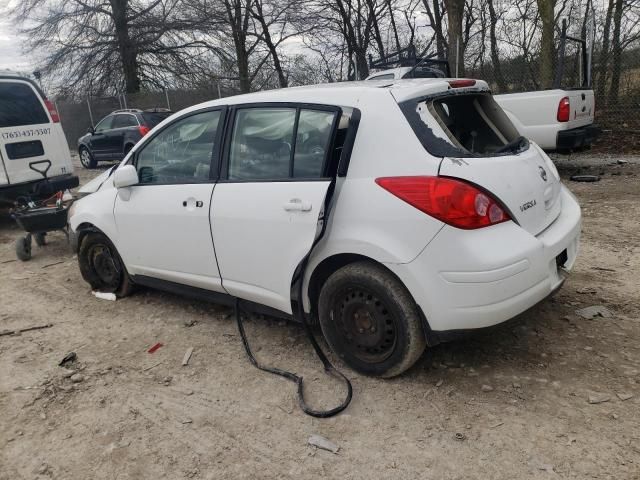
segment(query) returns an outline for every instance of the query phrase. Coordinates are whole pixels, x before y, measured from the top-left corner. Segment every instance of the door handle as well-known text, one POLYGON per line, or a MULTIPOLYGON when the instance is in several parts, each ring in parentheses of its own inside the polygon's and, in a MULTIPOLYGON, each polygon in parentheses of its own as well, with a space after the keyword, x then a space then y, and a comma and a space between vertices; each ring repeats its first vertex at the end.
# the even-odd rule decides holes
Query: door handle
POLYGON ((182 206, 184 207, 188 207, 193 208, 193 206, 199 208, 203 207, 203 201, 196 200, 192 198, 190 198, 182 202, 182 206))
POLYGON ((287 202, 283 206, 284 210, 289 211, 296 211, 307 212, 312 210, 312 204, 309 202, 303 201, 297 198, 294 198, 287 202))

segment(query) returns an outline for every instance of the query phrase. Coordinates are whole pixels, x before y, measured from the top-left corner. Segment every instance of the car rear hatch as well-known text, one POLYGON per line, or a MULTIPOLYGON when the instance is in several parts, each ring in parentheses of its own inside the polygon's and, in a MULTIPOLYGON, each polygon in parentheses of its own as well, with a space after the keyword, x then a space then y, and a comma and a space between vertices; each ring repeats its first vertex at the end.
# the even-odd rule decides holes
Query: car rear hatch
POLYGON ((46 167, 49 160, 53 161, 60 148, 60 141, 56 131, 52 128, 53 124, 44 101, 36 90, 29 82, 17 79, 0 79, 0 157, 3 162, 3 173, 6 178, 6 183, 12 184, 27 182, 44 178, 30 166, 34 166, 39 170, 43 171, 46 167))
POLYGON ((521 136, 503 111, 492 98, 489 92, 480 92, 462 88, 454 88, 443 94, 401 102, 400 106, 421 143, 431 154, 442 158, 438 175, 463 180, 484 190, 501 204, 515 222, 534 236, 539 234, 557 218, 562 208, 560 198, 560 178, 554 165, 544 152, 521 136))

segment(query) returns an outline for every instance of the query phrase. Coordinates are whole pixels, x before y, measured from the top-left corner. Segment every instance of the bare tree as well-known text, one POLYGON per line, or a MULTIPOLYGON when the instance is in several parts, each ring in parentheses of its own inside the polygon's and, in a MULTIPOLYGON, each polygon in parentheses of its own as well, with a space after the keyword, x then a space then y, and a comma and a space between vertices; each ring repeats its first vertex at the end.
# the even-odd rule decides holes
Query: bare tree
POLYGON ((444 60, 447 49, 447 42, 443 22, 443 18, 445 14, 445 10, 444 5, 441 5, 440 0, 431 0, 422 0, 425 11, 430 21, 430 25, 429 25, 434 32, 436 40, 436 46, 437 58, 440 60, 444 60))
POLYGON ((51 0, 27 0, 17 4, 10 13, 27 36, 30 47, 44 53, 39 67, 43 74, 56 77, 60 85, 64 85, 69 90, 87 90, 95 95, 124 90, 131 93, 139 91, 143 83, 153 83, 170 73, 171 68, 183 55, 182 49, 188 49, 190 42, 180 37, 187 25, 179 13, 180 0, 154 0, 150 2, 139 0, 69 0, 62 2, 51 0), (151 57, 163 60, 150 66, 144 60, 151 57))
POLYGON ((498 46, 498 41, 496 31, 496 27, 498 22, 499 16, 495 9, 494 0, 487 0, 487 4, 489 15, 489 30, 490 52, 493 74, 497 85, 501 92, 507 91, 507 85, 503 76, 500 59, 500 54, 498 46))
POLYGON ((542 26, 542 33, 540 42, 539 61, 539 73, 541 85, 545 88, 551 88, 554 79, 555 53, 554 42, 555 14, 554 12, 556 0, 537 0, 539 15, 542 26))
POLYGON ((450 68, 453 75, 464 76, 465 69, 464 62, 464 52, 463 27, 465 0, 443 0, 446 8, 448 23, 448 52, 450 68))

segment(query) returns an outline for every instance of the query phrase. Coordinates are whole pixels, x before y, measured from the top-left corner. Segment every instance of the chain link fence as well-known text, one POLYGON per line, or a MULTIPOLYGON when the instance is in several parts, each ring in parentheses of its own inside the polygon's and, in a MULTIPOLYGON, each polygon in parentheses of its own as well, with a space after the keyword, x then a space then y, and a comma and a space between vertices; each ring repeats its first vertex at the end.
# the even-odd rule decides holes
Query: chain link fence
POLYGON ((214 85, 210 88, 197 90, 177 90, 147 91, 134 94, 124 94, 112 97, 88 97, 83 101, 57 100, 56 105, 69 147, 73 150, 77 149, 78 139, 87 133, 88 129, 96 124, 107 115, 117 110, 128 109, 139 109, 143 110, 161 108, 176 112, 190 106, 212 100, 237 94, 238 91, 222 85, 214 85))

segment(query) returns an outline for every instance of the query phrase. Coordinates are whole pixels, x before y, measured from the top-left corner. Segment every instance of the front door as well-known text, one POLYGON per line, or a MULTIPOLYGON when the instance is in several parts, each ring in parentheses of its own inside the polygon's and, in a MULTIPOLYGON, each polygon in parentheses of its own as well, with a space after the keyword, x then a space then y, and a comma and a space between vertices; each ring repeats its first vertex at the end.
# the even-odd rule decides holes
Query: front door
POLYGON ((97 124, 89 139, 89 143, 92 155, 96 158, 102 158, 109 155, 109 148, 108 133, 112 127, 113 121, 116 115, 109 115, 97 124))
POLYGON ((217 109, 193 112, 173 122, 158 132, 135 154, 133 161, 138 172, 139 184, 119 190, 115 205, 115 216, 119 241, 117 247, 130 273, 216 291, 222 291, 220 276, 211 234, 209 213, 215 181, 210 173, 212 163, 218 156, 224 110, 217 109))
POLYGON ((211 222, 213 238, 224 288, 229 293, 288 313, 292 311, 290 293, 292 278, 297 267, 312 245, 317 235, 324 208, 325 197, 331 181, 327 166, 339 109, 261 106, 238 108, 234 113, 227 157, 224 161, 221 178, 214 189, 211 222))

